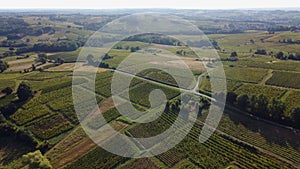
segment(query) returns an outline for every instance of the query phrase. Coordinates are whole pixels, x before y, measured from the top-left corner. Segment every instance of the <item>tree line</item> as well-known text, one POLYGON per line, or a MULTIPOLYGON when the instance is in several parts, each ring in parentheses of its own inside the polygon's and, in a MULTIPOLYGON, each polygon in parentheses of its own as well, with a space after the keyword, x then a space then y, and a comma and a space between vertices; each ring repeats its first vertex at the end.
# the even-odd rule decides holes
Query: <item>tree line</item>
POLYGON ((15 53, 18 55, 23 54, 21 53, 36 52, 56 52, 69 51, 73 51, 78 49, 81 45, 79 42, 71 41, 57 41, 59 42, 51 43, 42 43, 34 44, 34 46, 30 47, 31 46, 26 47, 18 48, 15 53))
POLYGON ((296 108, 293 109, 290 113, 290 115, 288 115, 286 103, 285 103, 280 100, 273 98, 269 99, 269 98, 262 94, 249 96, 246 94, 237 95, 236 93, 232 92, 228 92, 227 97, 227 103, 228 103, 240 109, 241 110, 262 118, 279 123, 285 125, 292 126, 297 128, 300 129, 300 107, 296 108))

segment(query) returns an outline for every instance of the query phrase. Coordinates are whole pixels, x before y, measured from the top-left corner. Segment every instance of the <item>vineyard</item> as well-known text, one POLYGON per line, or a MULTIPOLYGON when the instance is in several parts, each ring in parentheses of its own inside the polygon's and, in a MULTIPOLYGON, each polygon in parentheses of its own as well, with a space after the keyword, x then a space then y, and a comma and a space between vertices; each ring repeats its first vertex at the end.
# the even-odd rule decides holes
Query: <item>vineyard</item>
MULTIPOLYGON (((195 80, 187 77, 180 76, 180 73, 177 74, 179 75, 174 75, 172 76, 167 73, 168 72, 160 71, 155 71, 151 70, 153 71, 147 73, 147 74, 142 77, 144 77, 148 78, 152 80, 167 84, 174 86, 179 86, 180 84, 181 88, 183 88, 192 89, 190 88, 194 87, 192 81, 195 80), (176 77, 176 81, 175 79, 176 77)), ((180 72, 180 70, 176 70, 179 72, 180 72)))
MULTIPOLYGON (((214 134, 209 140, 202 144, 198 144, 198 139, 201 127, 201 126, 196 125, 184 140, 178 145, 173 149, 156 157, 159 159, 165 164, 170 167, 175 165, 184 158, 186 158, 185 155, 189 159, 197 166, 201 168, 223 168, 229 165, 233 161, 237 161, 243 165, 248 168, 263 167, 272 166, 272 168, 282 168, 282 163, 274 160, 267 157, 263 154, 258 153, 256 149, 252 147, 236 141, 230 139, 225 136, 214 134), (252 154, 255 152, 256 155, 252 154), (183 153, 186 155, 181 154, 183 153)), ((165 128, 173 124, 173 120, 172 119, 176 118, 176 115, 172 113, 164 113, 160 119, 155 121, 150 125, 139 125, 129 130, 129 131, 133 136, 148 137, 153 134, 157 134, 159 133, 151 132, 153 130, 157 131, 161 131, 161 125, 164 124, 165 128)))
MULTIPOLYGON (((71 85, 72 85, 72 79, 69 72, 44 72, 36 73, 34 72, 27 75, 18 78, 23 80, 26 79, 31 86, 33 90, 42 92, 41 94, 36 96, 26 103, 16 112, 10 116, 10 119, 20 126, 26 126, 38 139, 43 140, 49 140, 57 137, 58 141, 64 137, 60 138, 60 135, 70 130, 79 123, 73 106, 72 91, 71 85)), ((83 84, 87 81, 83 78, 78 78, 73 83, 79 85, 83 84)), ((98 77, 106 77, 112 75, 108 73, 104 73, 98 77)), ((100 102, 103 98, 103 97, 96 95, 97 102, 100 102)), ((90 103, 86 100, 84 101, 79 101, 79 104, 90 103)), ((85 114, 80 115, 84 116, 85 114)))
POLYGON ((287 92, 286 96, 287 95, 284 99, 285 103, 286 103, 288 112, 291 112, 291 110, 300 106, 300 91, 294 91, 292 90, 288 92, 287 92))
POLYGON ((41 81, 51 79, 63 77, 68 75, 72 75, 72 73, 70 72, 33 72, 31 73, 26 75, 26 74, 23 76, 17 79, 22 80, 37 81, 41 81))
POLYGON ((292 88, 300 89, 300 73, 286 72, 275 71, 274 73, 273 71, 273 75, 266 83, 267 85, 271 85, 283 87, 292 88))
POLYGON ((147 168, 156 169, 160 169, 161 167, 154 163, 151 159, 147 158, 143 158, 139 159, 135 159, 129 162, 120 168, 123 169, 131 169, 144 168, 145 165, 147 168))
POLYGON ((21 108, 17 112, 10 116, 10 117, 15 123, 19 125, 23 125, 31 121, 41 117, 45 115, 49 115, 54 113, 45 106, 37 105, 25 110, 21 108))
POLYGON ((81 158, 65 168, 68 169, 82 169, 91 168, 96 169, 109 168, 113 168, 120 163, 125 161, 127 160, 126 158, 115 155, 112 154, 99 147, 98 147, 91 151, 87 154, 82 157, 81 158))
MULTIPOLYGON (((211 92, 211 85, 210 80, 212 79, 209 79, 204 76, 203 78, 202 76, 201 83, 199 84, 199 88, 201 91, 210 92, 211 92)), ((231 80, 227 80, 226 84, 227 88, 227 92, 233 91, 242 85, 242 83, 238 81, 231 80)), ((221 85, 223 85, 218 83, 215 85, 219 85, 217 86, 215 87, 217 88, 221 88, 221 85)))
POLYGON ((129 96, 131 101, 135 103, 146 107, 150 107, 149 97, 148 99, 148 97, 151 91, 155 89, 159 89, 163 91, 165 94, 167 99, 170 100, 173 98, 174 98, 179 95, 179 92, 173 89, 156 85, 149 83, 145 83, 132 88, 129 92, 129 96))
POLYGON ((249 96, 262 94, 268 97, 269 98, 275 98, 279 99, 288 91, 285 89, 283 89, 275 87, 267 86, 252 84, 244 84, 236 90, 234 91, 235 93, 240 95, 241 94, 247 94, 249 96))
POLYGON ((283 61, 275 60, 274 62, 270 62, 270 60, 273 61, 274 59, 270 57, 256 57, 252 58, 247 58, 239 59, 238 61, 234 62, 224 62, 225 65, 233 65, 236 67, 241 66, 245 66, 253 68, 259 68, 276 70, 283 71, 283 70, 288 71, 300 71, 300 69, 298 65, 299 63, 292 61, 283 61))
MULTIPOLYGON (((300 167, 300 138, 298 108, 300 104, 300 57, 299 52, 300 36, 299 31, 300 11, 270 10, 222 10, 218 11, 202 10, 154 9, 173 14, 177 17, 159 27, 162 17, 156 20, 143 31, 144 24, 135 21, 141 18, 134 15, 134 20, 128 19, 129 25, 113 21, 145 9, 127 10, 61 10, 56 10, 24 11, 19 13, 14 10, 1 12, 0 23, 0 169, 39 168, 47 168, 48 163, 55 169, 193 169, 296 169, 300 167), (215 121, 216 110, 209 106, 214 102, 218 104, 213 108, 224 110, 220 122, 212 135, 201 134, 204 124, 211 130, 207 117, 212 117, 215 121), (211 82, 220 82, 226 80, 227 91, 227 101, 224 106, 219 100, 226 93, 218 92, 215 100, 211 98, 211 82), (152 29, 160 28, 159 34, 144 34, 131 36, 117 42, 121 37, 152 29), (180 28, 178 16, 195 25, 187 29, 180 28), (110 146, 126 153, 125 157, 106 151, 105 146, 110 146), (108 125, 120 134, 132 138, 116 137, 121 139, 114 140, 108 125), (135 155, 151 155, 151 153, 159 154, 146 158, 126 158, 135 155), (221 64, 226 78, 220 76, 215 68, 221 64), (26 155, 39 150, 42 157, 26 155), (155 139, 135 139, 152 137, 162 135, 157 143, 155 139), (156 95, 159 91, 167 97, 163 100, 156 95), (175 24, 169 32, 162 27, 175 24), (199 143, 200 133, 207 141, 199 143), (192 127, 189 123, 192 118, 197 121, 192 127), (88 137, 99 131, 100 137, 88 137), (158 117, 154 121, 145 121, 150 117, 158 117), (197 116, 190 117, 196 110, 200 111, 197 116), (189 113, 179 115, 180 110, 185 110, 189 113), (147 152, 153 148, 162 152, 147 152), (164 131, 172 131, 170 138, 164 131), (106 29, 115 24, 116 29, 106 29), (199 85, 194 89, 199 76, 199 85), (189 90, 178 90, 178 86, 189 90), (100 114, 93 114, 96 110, 100 110, 100 114), (130 79, 130 85, 124 85, 130 79), (98 30, 97 36, 91 37, 98 30), (194 27, 200 34, 193 31, 194 27), (132 107, 139 111, 132 111, 132 107), (105 121, 100 120, 103 115, 105 121), (192 75, 193 79, 187 76, 192 75)), ((225 84, 215 83, 215 88, 223 88, 225 84)), ((151 21, 150 17, 144 17, 146 21, 151 21)))
POLYGON ((109 123, 113 120, 119 117, 120 115, 117 109, 116 108, 112 108, 114 109, 111 109, 103 113, 101 114, 103 115, 99 115, 95 117, 89 121, 87 125, 92 129, 96 130, 98 129, 107 123, 109 123), (98 116, 102 116, 104 117, 106 121, 101 123, 100 118, 98 116))
POLYGON ((47 140, 67 131, 73 128, 73 125, 62 116, 58 114, 51 116, 40 120, 35 122, 35 123, 30 126, 29 127, 29 128, 32 132, 34 134, 40 139, 45 140, 47 140))
POLYGON ((264 123, 265 122, 258 121, 248 116, 243 115, 236 112, 226 111, 221 120, 219 124, 218 129, 232 136, 264 149, 278 155, 281 155, 291 160, 296 163, 300 163, 300 157, 299 148, 300 142, 295 140, 300 137, 298 133, 293 133, 291 130, 285 129, 268 124, 264 123))
POLYGON ((253 83, 257 83, 262 80, 265 75, 267 75, 268 71, 269 70, 264 69, 254 68, 233 67, 225 67, 225 71, 226 79, 234 80, 237 81, 253 83))

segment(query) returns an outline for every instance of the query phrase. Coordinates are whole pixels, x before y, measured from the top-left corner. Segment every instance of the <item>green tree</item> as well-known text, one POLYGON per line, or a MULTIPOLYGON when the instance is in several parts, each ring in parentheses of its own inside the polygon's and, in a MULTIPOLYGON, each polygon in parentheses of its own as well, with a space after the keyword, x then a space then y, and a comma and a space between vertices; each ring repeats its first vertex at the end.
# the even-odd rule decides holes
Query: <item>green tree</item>
POLYGON ((248 105, 248 101, 249 99, 247 95, 245 94, 238 96, 237 99, 237 105, 245 110, 247 109, 248 105))
POLYGON ((294 124, 297 128, 300 128, 300 107, 296 108, 292 110, 291 118, 294 124))
MULTIPOLYGON (((267 97, 262 94, 261 94, 253 100, 255 102, 253 103, 251 103, 253 107, 252 106, 253 113, 258 114, 260 116, 268 116, 268 102, 269 102, 267 97)), ((252 102, 252 100, 250 101, 252 102)))
POLYGON ((132 52, 136 52, 137 51, 135 47, 131 47, 130 50, 132 52))
POLYGON ((36 67, 33 63, 32 65, 32 71, 35 71, 36 69, 36 67))
POLYGON ((44 53, 40 53, 39 52, 37 61, 43 63, 41 64, 45 64, 47 61, 47 55, 44 53))
POLYGON ((94 65, 94 56, 91 54, 90 53, 87 57, 87 61, 89 65, 94 65))
POLYGON ((170 105, 169 101, 167 101, 164 111, 165 113, 166 111, 166 113, 170 111, 170 105))
POLYGON ((279 59, 284 59, 284 53, 283 52, 279 52, 276 54, 276 58, 279 59))
POLYGON ((1 60, 0 61, 0 73, 4 72, 9 66, 10 65, 6 64, 8 63, 1 60))
POLYGON ((284 111, 286 110, 286 106, 285 103, 279 100, 277 100, 273 98, 271 102, 268 107, 269 115, 271 117, 276 120, 282 120, 282 119, 284 116, 284 111))
POLYGON ((233 92, 228 92, 227 97, 227 101, 232 104, 236 102, 237 98, 237 94, 233 92))
POLYGON ((20 101, 24 101, 28 99, 33 96, 33 93, 29 85, 24 82, 22 82, 19 86, 17 90, 17 95, 20 101))
POLYGON ((42 154, 40 151, 41 150, 36 150, 38 151, 27 153, 29 154, 23 155, 23 163, 29 166, 29 169, 51 169, 53 168, 50 163, 48 159, 44 156, 42 154))
POLYGON ((236 51, 235 51, 231 53, 231 57, 237 57, 238 55, 236 51))

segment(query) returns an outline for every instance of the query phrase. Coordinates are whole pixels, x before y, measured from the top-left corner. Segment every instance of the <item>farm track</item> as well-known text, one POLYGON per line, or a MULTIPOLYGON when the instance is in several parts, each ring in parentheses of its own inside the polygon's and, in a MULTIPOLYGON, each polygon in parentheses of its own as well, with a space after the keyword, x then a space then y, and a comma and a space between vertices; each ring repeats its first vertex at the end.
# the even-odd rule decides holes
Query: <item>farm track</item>
POLYGON ((271 69, 269 69, 267 75, 263 77, 263 79, 259 82, 260 83, 258 84, 265 85, 265 83, 273 76, 272 72, 273 74, 273 70, 271 69))

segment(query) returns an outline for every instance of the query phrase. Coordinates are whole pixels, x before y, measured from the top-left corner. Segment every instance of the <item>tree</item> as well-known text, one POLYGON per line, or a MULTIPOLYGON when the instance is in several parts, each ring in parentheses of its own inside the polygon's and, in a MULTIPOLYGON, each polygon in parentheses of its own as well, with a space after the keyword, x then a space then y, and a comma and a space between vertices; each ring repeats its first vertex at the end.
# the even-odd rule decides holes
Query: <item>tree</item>
POLYGON ((1 60, 0 61, 0 73, 4 72, 9 66, 10 65, 6 64, 8 63, 1 60))
POLYGON ((237 57, 237 55, 238 57, 237 52, 233 51, 235 52, 232 52, 230 57, 237 57))
POLYGON ((5 95, 10 95, 13 91, 10 87, 6 87, 6 88, 1 91, 1 92, 7 94, 5 95))
POLYGON ((281 121, 284 116, 284 112, 286 109, 286 105, 281 101, 277 100, 273 98, 271 102, 268 107, 269 115, 269 117, 271 117, 276 120, 277 120, 281 121))
POLYGON ((164 111, 165 113, 166 111, 166 113, 170 111, 170 105, 169 101, 167 101, 164 111))
POLYGON ((29 98, 33 96, 33 93, 29 85, 24 82, 22 82, 19 86, 17 90, 17 95, 20 101, 25 101, 29 99, 29 98))
POLYGON ((87 61, 89 65, 94 65, 94 56, 91 54, 90 53, 87 57, 87 61))
POLYGON ((237 98, 237 94, 236 94, 233 92, 228 92, 227 97, 227 101, 232 104, 234 104, 236 102, 237 98))
POLYGON ((216 50, 220 50, 221 48, 219 46, 217 41, 213 40, 212 39, 211 43, 216 50))
POLYGON ((36 67, 33 63, 32 65, 32 71, 35 71, 36 69, 36 67))
POLYGON ((284 59, 284 53, 282 52, 278 52, 276 55, 277 60, 278 59, 282 59, 280 60, 284 59))
POLYGON ((238 96, 237 99, 237 105, 245 110, 246 110, 246 109, 248 105, 248 101, 249 99, 247 95, 245 94, 238 96))
POLYGON ((23 161, 24 164, 29 165, 29 169, 51 169, 53 168, 50 163, 48 159, 44 156, 42 154, 40 151, 41 150, 36 150, 38 151, 27 153, 29 154, 23 155, 24 160, 23 161))
POLYGON ((63 64, 64 62, 64 60, 60 58, 57 58, 56 61, 57 64, 63 64))
POLYGON ((300 107, 293 109, 292 112, 291 116, 292 120, 293 121, 295 126, 299 128, 300 128, 300 107))
MULTIPOLYGON (((252 103, 254 112, 252 113, 258 113, 258 115, 263 116, 268 116, 268 102, 269 102, 267 97, 262 94, 261 94, 257 97, 255 97, 254 103, 252 103)), ((250 101, 252 102, 252 100, 250 101)))
POLYGON ((44 53, 40 53, 39 52, 37 61, 43 63, 41 64, 45 64, 47 61, 47 55, 44 53))
POLYGON ((136 52, 136 48, 135 47, 131 47, 130 50, 132 52, 136 52))
POLYGON ((256 49, 258 50, 254 53, 257 54, 262 55, 266 55, 267 53, 265 49, 256 49))

